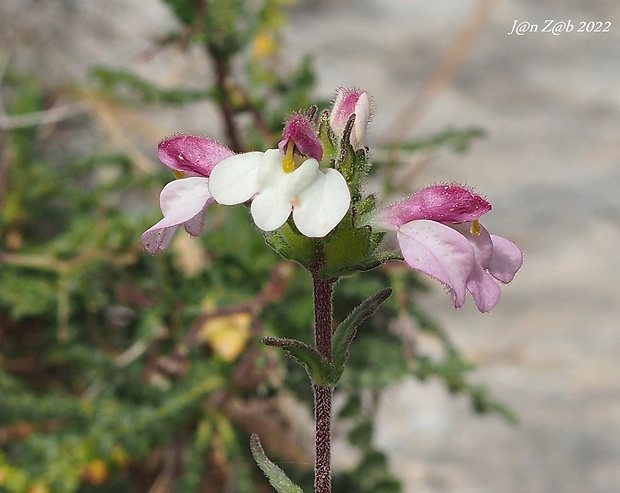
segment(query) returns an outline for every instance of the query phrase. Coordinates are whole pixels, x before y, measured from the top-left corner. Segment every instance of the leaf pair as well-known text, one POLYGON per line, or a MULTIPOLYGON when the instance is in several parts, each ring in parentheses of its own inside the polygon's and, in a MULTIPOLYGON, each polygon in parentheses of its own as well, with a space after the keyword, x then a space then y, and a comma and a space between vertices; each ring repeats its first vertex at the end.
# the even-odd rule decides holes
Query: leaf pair
POLYGON ((332 361, 329 361, 314 348, 305 343, 293 339, 266 337, 262 340, 266 345, 279 347, 285 350, 286 354, 296 360, 307 372, 313 384, 328 387, 335 387, 343 374, 349 354, 349 348, 361 323, 375 313, 378 308, 392 293, 392 288, 385 288, 363 302, 351 312, 335 331, 332 341, 332 361))

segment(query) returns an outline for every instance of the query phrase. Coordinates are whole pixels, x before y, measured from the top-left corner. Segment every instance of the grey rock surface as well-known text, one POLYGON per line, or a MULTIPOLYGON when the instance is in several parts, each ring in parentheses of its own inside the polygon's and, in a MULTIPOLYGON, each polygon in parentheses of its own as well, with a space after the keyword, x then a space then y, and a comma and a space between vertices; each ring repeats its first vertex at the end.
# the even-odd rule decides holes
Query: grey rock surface
MULTIPOLYGON (((617 290, 620 268, 620 6, 615 0, 577 1, 470 1, 358 0, 304 1, 292 9, 286 56, 293 60, 306 51, 314 54, 319 74, 318 94, 328 97, 338 85, 363 87, 373 94, 375 109, 370 146, 382 142, 401 109, 417 95, 479 3, 486 5, 488 17, 461 68, 448 85, 429 96, 413 128, 405 128, 405 137, 420 137, 450 127, 482 126, 488 134, 463 157, 443 153, 421 171, 411 189, 440 180, 466 183, 488 197, 495 209, 483 221, 493 233, 509 237, 522 245, 527 262, 512 285, 504 287, 500 305, 488 315, 479 314, 469 299, 464 308, 455 312, 442 288, 436 285, 424 301, 479 367, 476 377, 518 412, 522 423, 513 428, 497 419, 472 416, 466 401, 452 398, 436 383, 405 382, 392 389, 384 399, 377 436, 411 493, 543 493, 612 493, 620 491, 620 295, 617 290), (556 35, 541 31, 547 19, 573 22, 574 30, 556 35), (609 32, 577 32, 581 22, 611 22, 609 32), (516 20, 538 24, 540 31, 508 35, 516 20)), ((128 66, 165 84, 197 83, 210 72, 198 56, 190 60, 171 50, 156 57, 140 57, 152 39, 173 25, 165 8, 155 0, 58 1, 4 0, 0 9, 3 46, 19 46, 11 56, 16 63, 38 68, 59 83, 81 78, 92 62, 128 66)), ((216 119, 207 104, 159 122, 163 134, 181 130, 214 133, 216 119)))

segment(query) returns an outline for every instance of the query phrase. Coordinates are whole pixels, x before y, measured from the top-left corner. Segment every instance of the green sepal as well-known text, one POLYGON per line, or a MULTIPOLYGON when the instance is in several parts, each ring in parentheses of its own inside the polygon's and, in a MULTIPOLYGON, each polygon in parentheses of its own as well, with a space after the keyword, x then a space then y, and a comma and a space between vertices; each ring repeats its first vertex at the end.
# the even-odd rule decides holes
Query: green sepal
POLYGON ((335 163, 335 168, 342 173, 349 186, 352 196, 352 200, 355 205, 361 199, 361 190, 371 166, 367 159, 367 152, 365 148, 355 150, 350 142, 350 138, 355 118, 355 115, 351 115, 346 125, 340 140, 339 154, 335 163))
POLYGON ((337 154, 337 148, 334 142, 335 136, 332 131, 329 124, 329 110, 324 110, 319 116, 319 123, 317 136, 321 143, 323 148, 323 152, 322 165, 331 167, 331 163, 335 158, 337 154))
POLYGON ((316 349, 300 341, 292 339, 283 338, 263 337, 263 343, 269 346, 282 348, 285 352, 305 369, 314 385, 331 386, 332 381, 333 367, 316 349))
POLYGON ((289 260, 295 261, 308 269, 314 264, 317 252, 317 240, 313 238, 309 238, 299 233, 288 221, 282 227, 275 231, 271 232, 265 232, 264 235, 265 240, 270 247, 283 257, 289 260))
POLYGON ((335 278, 362 270, 368 270, 378 265, 375 253, 383 237, 384 233, 374 233, 368 224, 358 228, 354 224, 356 210, 350 210, 335 230, 323 240, 324 261, 319 273, 323 279, 335 278), (371 266, 368 267, 370 261, 371 266))
POLYGON ((303 490, 290 479, 282 469, 281 469, 267 457, 261 444, 259 438, 256 434, 252 434, 250 440, 250 446, 252 454, 258 466, 266 476, 277 493, 303 493, 303 490))
POLYGON ((367 299, 354 309, 340 325, 336 329, 332 342, 332 360, 333 372, 330 380, 337 382, 340 378, 344 370, 346 362, 349 356, 349 348, 357 332, 359 325, 366 319, 374 314, 379 307, 392 293, 392 288, 385 288, 373 296, 367 299))

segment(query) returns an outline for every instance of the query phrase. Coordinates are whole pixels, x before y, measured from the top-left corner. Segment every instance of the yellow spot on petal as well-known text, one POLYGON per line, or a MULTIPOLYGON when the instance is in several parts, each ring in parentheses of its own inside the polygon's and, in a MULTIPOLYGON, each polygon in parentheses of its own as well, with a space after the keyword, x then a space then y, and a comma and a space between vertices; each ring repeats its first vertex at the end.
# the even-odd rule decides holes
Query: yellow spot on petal
POLYGON ((202 326, 200 332, 200 339, 208 343, 212 350, 227 361, 232 362, 238 357, 245 347, 250 334, 250 329, 252 318, 250 314, 246 312, 216 317, 208 319, 202 326))
POLYGON ((293 140, 288 140, 286 152, 285 157, 282 164, 283 170, 286 173, 290 173, 294 171, 296 167, 293 156, 295 146, 293 140))
POLYGON ((175 170, 173 170, 173 175, 174 173, 175 178, 180 179, 185 177, 185 173, 181 171, 175 170))
POLYGON ((476 237, 480 235, 481 231, 481 226, 478 220, 474 220, 472 223, 470 230, 472 236, 476 237))

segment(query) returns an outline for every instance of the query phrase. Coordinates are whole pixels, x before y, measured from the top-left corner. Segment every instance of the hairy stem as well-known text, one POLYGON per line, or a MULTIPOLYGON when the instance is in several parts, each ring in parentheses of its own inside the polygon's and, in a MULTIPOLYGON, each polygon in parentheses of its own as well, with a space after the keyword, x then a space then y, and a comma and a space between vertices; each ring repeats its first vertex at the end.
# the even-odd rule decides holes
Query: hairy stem
MULTIPOLYGON (((315 459, 315 493, 331 493, 331 422, 332 388, 314 384, 315 412, 315 433, 316 452, 315 459)), ((332 361, 332 333, 333 311, 333 280, 326 281, 321 279, 318 273, 313 273, 315 323, 315 341, 317 349, 327 360, 332 361)))

